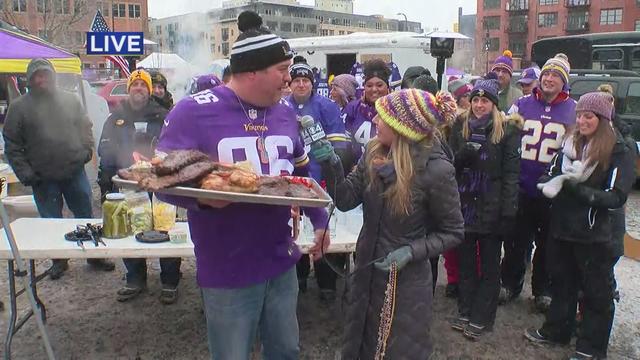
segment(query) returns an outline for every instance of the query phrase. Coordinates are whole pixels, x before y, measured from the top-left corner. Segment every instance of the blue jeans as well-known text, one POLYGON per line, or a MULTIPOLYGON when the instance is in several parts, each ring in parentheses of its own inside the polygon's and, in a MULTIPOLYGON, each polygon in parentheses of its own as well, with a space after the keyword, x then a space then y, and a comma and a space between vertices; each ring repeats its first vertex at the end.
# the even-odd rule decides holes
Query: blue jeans
POLYGON ((92 194, 90 184, 83 168, 69 179, 60 181, 44 181, 32 186, 35 202, 39 213, 42 218, 63 218, 62 212, 64 201, 66 201, 69 208, 76 218, 92 218, 92 194))
POLYGON ((208 340, 212 360, 244 360, 249 359, 258 331, 263 345, 263 360, 280 360, 299 359, 299 332, 296 312, 298 289, 295 267, 292 268, 279 276, 260 284, 244 288, 230 289, 202 288, 203 300, 207 324, 208 340))

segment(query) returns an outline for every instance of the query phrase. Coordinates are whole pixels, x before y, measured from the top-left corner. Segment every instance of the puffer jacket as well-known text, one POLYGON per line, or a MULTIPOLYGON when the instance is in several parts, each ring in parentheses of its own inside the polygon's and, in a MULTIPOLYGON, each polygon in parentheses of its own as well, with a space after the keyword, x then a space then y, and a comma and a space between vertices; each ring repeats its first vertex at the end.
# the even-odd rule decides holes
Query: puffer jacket
POLYGON ((455 156, 456 179, 460 190, 462 211, 465 221, 465 231, 486 234, 494 232, 499 228, 501 220, 507 218, 512 219, 516 217, 518 200, 520 163, 521 133, 523 122, 522 117, 515 114, 507 117, 504 128, 504 135, 500 143, 494 144, 490 141, 494 123, 491 118, 484 127, 472 132, 469 140, 464 138, 463 133, 464 115, 459 116, 454 124, 449 139, 449 143, 455 156), (469 150, 468 142, 475 142, 483 144, 477 151, 469 150))
POLYGON ((342 360, 373 359, 376 349, 378 328, 388 277, 388 273, 376 269, 372 264, 376 259, 381 259, 394 250, 406 245, 411 246, 414 259, 399 272, 397 283, 395 312, 390 337, 387 343, 386 358, 398 360, 407 359, 427 359, 431 353, 430 329, 432 305, 432 279, 429 258, 436 256, 458 245, 463 239, 464 229, 453 165, 437 140, 429 150, 416 145, 412 148, 415 173, 412 183, 413 201, 411 214, 403 216, 392 213, 383 193, 395 180, 395 171, 373 183, 370 182, 366 152, 354 170, 345 179, 339 162, 331 166, 323 162, 323 172, 327 177, 328 190, 340 211, 349 211, 362 203, 364 222, 356 245, 357 259, 349 288, 342 360))
POLYGON ((102 194, 112 191, 112 184, 111 179, 119 169, 126 168, 134 163, 133 153, 136 152, 147 158, 152 158, 168 111, 151 98, 146 106, 138 111, 134 111, 127 101, 123 101, 118 109, 111 114, 104 125, 98 149, 100 160, 98 179, 102 194))
MULTIPOLYGON (((49 93, 30 88, 30 92, 18 98, 10 104, 6 118, 3 133, 5 144, 5 155, 19 180, 27 187, 43 181, 59 181, 71 178, 92 158, 94 143, 92 133, 92 124, 76 95, 57 89, 49 93)), ((27 76, 30 82, 35 72, 39 70, 47 70, 55 74, 52 66, 46 59, 34 59, 28 66, 27 76)))
MULTIPOLYGON (((595 171, 585 182, 577 184, 566 182, 559 193, 552 201, 550 231, 551 236, 560 240, 584 243, 608 243, 612 241, 612 225, 611 216, 613 210, 621 208, 625 203, 635 180, 635 152, 628 147, 620 133, 616 130, 617 140, 612 152, 609 168, 605 171, 595 171)), ((554 158, 547 173, 541 177, 540 182, 546 182, 562 173, 563 153, 561 149, 554 158)))

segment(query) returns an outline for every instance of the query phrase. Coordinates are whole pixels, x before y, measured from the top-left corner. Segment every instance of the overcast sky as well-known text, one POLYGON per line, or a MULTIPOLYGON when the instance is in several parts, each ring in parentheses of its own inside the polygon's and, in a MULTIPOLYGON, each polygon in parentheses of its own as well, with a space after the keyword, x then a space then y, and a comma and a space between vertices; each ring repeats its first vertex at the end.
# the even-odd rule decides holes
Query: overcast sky
MULTIPOLYGON (((423 27, 436 28, 440 30, 452 30, 453 23, 457 21, 458 6, 463 8, 463 14, 472 14, 476 12, 476 0, 354 0, 354 12, 363 15, 381 14, 388 18, 405 19, 396 13, 406 13, 409 21, 418 21, 422 23, 423 27)), ((204 11, 222 6, 222 0, 148 0, 149 16, 159 18, 182 14, 197 11, 204 11)), ((314 5, 314 0, 298 0, 302 5, 314 5)))

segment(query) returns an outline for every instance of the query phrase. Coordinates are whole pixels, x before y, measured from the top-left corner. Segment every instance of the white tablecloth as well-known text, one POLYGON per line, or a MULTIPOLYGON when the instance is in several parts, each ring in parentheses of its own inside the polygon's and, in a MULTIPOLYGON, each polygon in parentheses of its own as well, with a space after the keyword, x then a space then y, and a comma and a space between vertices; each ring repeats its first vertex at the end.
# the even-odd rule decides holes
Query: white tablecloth
MULTIPOLYGON (((85 250, 77 246, 75 242, 65 241, 64 234, 74 230, 78 224, 95 223, 101 223, 102 219, 55 219, 33 218, 22 218, 10 223, 21 255, 25 259, 80 258, 119 258, 126 257, 133 258, 156 257, 194 257, 193 244, 189 236, 185 244, 176 244, 168 242, 156 244, 138 243, 133 236, 121 239, 103 239, 107 246, 102 245, 95 247, 92 242, 84 242, 85 250)), ((354 235, 352 231, 341 231, 339 226, 337 234, 327 252, 332 253, 354 252, 358 233, 354 235)), ((0 259, 12 259, 12 254, 4 230, 2 228, 0 246, 0 259)), ((310 239, 301 236, 298 243, 303 252, 307 252, 312 243, 310 239)), ((185 229, 188 235, 188 224, 178 222, 177 227, 185 229)))

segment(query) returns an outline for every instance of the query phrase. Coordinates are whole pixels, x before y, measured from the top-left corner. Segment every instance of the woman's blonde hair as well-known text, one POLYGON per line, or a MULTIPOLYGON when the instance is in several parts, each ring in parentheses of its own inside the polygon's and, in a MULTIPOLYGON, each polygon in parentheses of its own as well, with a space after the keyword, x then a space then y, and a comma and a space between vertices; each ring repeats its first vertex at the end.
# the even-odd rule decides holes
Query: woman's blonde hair
MULTIPOLYGON (((502 112, 498 110, 497 106, 494 103, 492 113, 493 125, 490 140, 492 144, 497 144, 501 141, 504 136, 506 124, 506 116, 502 112)), ((473 111, 469 110, 461 115, 463 123, 462 134, 467 141, 471 135, 471 132, 469 124, 469 118, 473 111)))
POLYGON ((429 137, 417 143, 415 143, 391 129, 396 135, 396 141, 389 147, 384 145, 376 138, 372 139, 367 147, 366 158, 368 162, 368 170, 370 179, 370 183, 374 186, 381 186, 380 181, 377 174, 376 167, 389 163, 393 164, 396 175, 396 182, 387 189, 383 195, 390 205, 392 213, 398 215, 408 215, 413 211, 412 204, 412 181, 415 175, 416 167, 413 161, 413 156, 412 147, 417 146, 422 147, 426 149, 432 146, 433 137, 429 137))

